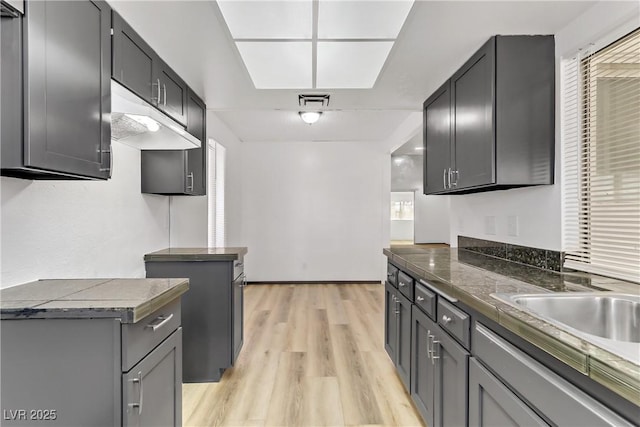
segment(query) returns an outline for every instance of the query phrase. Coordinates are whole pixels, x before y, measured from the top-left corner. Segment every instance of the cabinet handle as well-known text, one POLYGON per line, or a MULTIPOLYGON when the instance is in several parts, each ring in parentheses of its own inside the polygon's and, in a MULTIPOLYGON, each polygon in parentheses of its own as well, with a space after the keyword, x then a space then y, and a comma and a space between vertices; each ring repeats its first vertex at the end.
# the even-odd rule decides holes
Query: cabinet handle
POLYGON ((191 172, 187 174, 187 179, 186 192, 193 192, 194 186, 194 176, 193 172, 191 172))
POLYGON ((452 323, 453 319, 450 317, 446 315, 444 315, 442 316, 442 320, 444 324, 445 325, 449 325, 447 324, 452 323))
POLYGON ((135 384, 139 384, 138 391, 138 402, 136 403, 129 403, 128 406, 132 408, 138 408, 138 414, 140 415, 142 414, 143 398, 143 380, 142 373, 143 372, 139 371, 137 377, 130 380, 131 382, 135 384))
POLYGON ((443 169, 443 188, 446 189, 447 189, 446 180, 447 169, 445 169, 447 168, 443 169))
POLYGON ((166 86, 167 85, 163 84, 163 93, 164 91, 163 99, 164 97, 163 102, 164 106, 168 105, 167 104, 167 95, 166 86))
POLYGON ((425 300, 425 298, 421 296, 417 296, 416 298, 418 302, 421 302, 425 300))
POLYGON ((112 167, 113 157, 112 150, 110 149, 108 150, 99 150, 100 156, 100 161, 101 165, 103 162, 102 158, 103 154, 108 153, 109 155, 109 166, 105 168, 100 168, 99 171, 102 172, 108 171, 109 173, 109 178, 111 178, 112 174, 112 167))
POLYGON ((158 316, 156 320, 160 320, 159 321, 158 323, 151 323, 145 326, 145 328, 147 328, 152 329, 153 333, 159 329, 169 322, 173 317, 174 315, 172 312, 171 314, 165 317, 164 315, 158 316))
POLYGON ((160 105, 161 99, 161 90, 160 81, 158 78, 156 83, 157 85, 157 95, 156 104, 159 105, 160 105))
POLYGON ((454 180, 453 185, 455 187, 457 187, 458 184, 459 172, 460 171, 456 170, 452 172, 455 178, 455 182, 454 180))
POLYGON ((407 284, 401 281, 399 283, 400 288, 401 287, 403 287, 407 285, 407 284))
POLYGON ((448 168, 447 179, 447 188, 451 189, 451 178, 452 172, 451 168, 448 168))
POLYGON ((436 355, 435 351, 436 345, 440 343, 440 341, 436 340, 435 341, 435 336, 431 336, 433 337, 432 341, 431 358, 432 364, 435 365, 435 360, 440 359, 441 356, 440 355, 436 355))
POLYGON ((431 345, 431 339, 435 336, 431 335, 431 330, 428 330, 427 341, 427 358, 430 359, 431 357, 432 352, 431 345))

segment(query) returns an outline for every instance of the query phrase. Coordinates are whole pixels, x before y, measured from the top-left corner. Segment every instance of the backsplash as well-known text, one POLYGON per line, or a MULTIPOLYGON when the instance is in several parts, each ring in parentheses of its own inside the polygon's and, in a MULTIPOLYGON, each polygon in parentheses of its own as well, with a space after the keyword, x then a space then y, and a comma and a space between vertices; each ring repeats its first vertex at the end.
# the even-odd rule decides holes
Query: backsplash
POLYGON ((491 256, 531 266, 554 271, 561 272, 564 256, 564 252, 535 248, 468 237, 458 235, 458 248, 491 256))

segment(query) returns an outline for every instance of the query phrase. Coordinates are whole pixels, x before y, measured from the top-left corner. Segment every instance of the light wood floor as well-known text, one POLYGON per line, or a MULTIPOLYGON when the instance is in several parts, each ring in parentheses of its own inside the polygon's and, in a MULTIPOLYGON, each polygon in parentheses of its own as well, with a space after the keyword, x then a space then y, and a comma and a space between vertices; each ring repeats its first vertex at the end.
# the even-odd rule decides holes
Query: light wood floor
POLYGON ((183 424, 187 426, 423 426, 383 346, 384 290, 383 285, 354 284, 314 285, 253 285, 245 288, 245 332, 244 345, 234 368, 227 370, 219 383, 183 384, 183 424))

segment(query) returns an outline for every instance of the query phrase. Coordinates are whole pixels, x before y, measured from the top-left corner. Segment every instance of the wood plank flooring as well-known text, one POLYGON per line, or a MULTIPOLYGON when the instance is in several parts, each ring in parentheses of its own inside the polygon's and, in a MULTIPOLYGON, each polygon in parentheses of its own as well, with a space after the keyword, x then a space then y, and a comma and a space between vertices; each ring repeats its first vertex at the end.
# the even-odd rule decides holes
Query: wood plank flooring
POLYGON ((227 370, 219 383, 183 384, 183 425, 191 426, 423 426, 409 396, 405 391, 384 349, 384 285, 363 284, 313 285, 252 285, 245 288, 245 343, 234 368, 227 370))

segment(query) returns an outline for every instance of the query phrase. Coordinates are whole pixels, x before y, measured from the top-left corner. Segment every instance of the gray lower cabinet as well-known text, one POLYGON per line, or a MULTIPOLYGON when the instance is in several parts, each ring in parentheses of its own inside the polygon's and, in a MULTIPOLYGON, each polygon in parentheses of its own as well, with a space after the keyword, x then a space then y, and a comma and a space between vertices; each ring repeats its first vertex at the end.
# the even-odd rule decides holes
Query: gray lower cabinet
POLYGON ((392 286, 387 282, 385 289, 385 301, 388 308, 385 312, 385 347, 389 355, 395 366, 399 376, 407 390, 410 390, 411 356, 411 302, 392 286))
POLYGON ((57 319, 27 318, 0 321, 2 365, 1 363, 2 426, 24 426, 41 425, 67 427, 142 426, 182 426, 182 337, 180 303, 177 299, 133 324, 123 323, 118 318, 91 318, 57 319))
MULTIPOLYGON (((494 385, 504 384, 512 391, 511 402, 501 401, 502 407, 490 406, 482 401, 483 397, 497 394, 496 388, 488 388, 489 392, 478 389, 489 381, 477 375, 470 391, 470 404, 473 420, 482 420, 482 417, 501 417, 507 414, 518 420, 527 420, 518 402, 513 402, 514 398, 527 403, 527 405, 549 424, 561 426, 630 426, 634 425, 527 355, 480 323, 476 323, 473 333, 473 350, 475 358, 487 368, 484 374, 493 375, 494 385)), ((515 425, 525 425, 518 421, 515 425)))
POLYGON ((239 260, 217 261, 145 261, 146 278, 189 278, 190 290, 182 297, 183 357, 183 365, 182 378, 185 383, 218 381, 224 371, 234 365, 243 343, 243 292, 245 284, 241 257, 239 260))
POLYGON ((467 426, 467 390, 469 353, 438 325, 414 306, 412 322, 412 382, 411 393, 417 405, 419 411, 429 426, 467 426))
POLYGON ((110 86, 111 68, 111 8, 105 1, 26 1, 24 16, 15 18, 2 17, 2 73, 10 73, 2 78, 2 110, 9 102, 8 117, 2 112, 2 175, 33 179, 109 179, 111 167, 111 90, 110 86))
POLYGON ((471 358, 469 365, 469 426, 492 427, 498 426, 505 427, 544 426, 549 425, 526 405, 521 399, 507 388, 504 384, 481 365, 476 358, 471 358))

